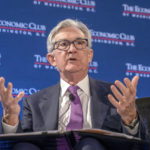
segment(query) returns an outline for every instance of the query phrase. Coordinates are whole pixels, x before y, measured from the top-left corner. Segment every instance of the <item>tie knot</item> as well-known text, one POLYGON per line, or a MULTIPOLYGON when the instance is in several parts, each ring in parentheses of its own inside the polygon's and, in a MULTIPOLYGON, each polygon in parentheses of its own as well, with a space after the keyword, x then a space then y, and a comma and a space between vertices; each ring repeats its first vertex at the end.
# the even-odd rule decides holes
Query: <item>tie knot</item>
POLYGON ((67 90, 73 94, 77 94, 77 90, 80 88, 77 86, 71 86, 68 88, 69 89, 67 90))

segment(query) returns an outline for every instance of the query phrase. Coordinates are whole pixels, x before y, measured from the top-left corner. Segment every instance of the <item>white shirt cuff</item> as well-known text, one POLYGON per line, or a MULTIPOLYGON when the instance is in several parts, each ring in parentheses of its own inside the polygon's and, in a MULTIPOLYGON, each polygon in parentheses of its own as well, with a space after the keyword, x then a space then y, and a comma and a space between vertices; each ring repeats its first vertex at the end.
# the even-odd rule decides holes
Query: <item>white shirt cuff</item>
POLYGON ((12 133, 16 133, 18 127, 19 121, 15 126, 9 125, 7 124, 2 121, 2 126, 4 134, 12 133))
POLYGON ((139 121, 137 117, 136 119, 134 119, 132 123, 131 124, 131 125, 135 123, 136 122, 135 126, 132 128, 124 124, 123 124, 126 130, 132 135, 133 135, 137 134, 139 125, 139 121))

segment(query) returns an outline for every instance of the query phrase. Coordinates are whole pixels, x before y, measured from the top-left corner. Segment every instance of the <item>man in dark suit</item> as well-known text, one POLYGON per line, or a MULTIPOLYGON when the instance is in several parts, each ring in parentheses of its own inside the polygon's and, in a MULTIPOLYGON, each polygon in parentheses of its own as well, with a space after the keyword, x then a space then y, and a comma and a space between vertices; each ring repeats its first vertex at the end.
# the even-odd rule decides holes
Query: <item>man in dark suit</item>
MULTIPOLYGON (((93 51, 91 48, 91 35, 89 29, 81 22, 75 20, 67 19, 58 24, 50 33, 47 40, 48 51, 47 58, 50 63, 57 68, 60 74, 60 82, 53 86, 40 91, 25 99, 23 103, 23 116, 22 125, 19 121, 20 108, 18 103, 25 93, 20 92, 16 98, 12 98, 12 84, 8 82, 8 88, 4 86, 5 79, 0 77, 0 94, 4 112, 2 122, 3 133, 51 130, 58 130, 62 131, 67 130, 87 128, 96 128, 123 133, 124 133, 145 139, 146 135, 146 130, 143 123, 140 118, 139 114, 137 112, 135 103, 137 83, 138 83, 138 78, 136 75, 131 81, 127 78, 124 79, 125 85, 119 81, 115 81, 115 85, 101 81, 97 81, 89 77, 88 76, 88 68, 93 56, 93 51), (77 102, 71 102, 70 99, 77 102)), ((76 145, 75 149, 89 150, 92 149, 105 149, 105 147, 95 139, 81 139, 78 145, 76 145)))

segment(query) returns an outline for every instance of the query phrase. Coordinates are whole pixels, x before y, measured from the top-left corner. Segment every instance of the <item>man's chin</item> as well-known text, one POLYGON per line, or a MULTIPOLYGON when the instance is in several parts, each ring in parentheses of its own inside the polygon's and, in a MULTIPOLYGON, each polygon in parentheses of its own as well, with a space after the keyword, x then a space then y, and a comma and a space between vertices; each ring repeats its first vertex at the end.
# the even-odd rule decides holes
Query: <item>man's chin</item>
POLYGON ((68 68, 67 67, 66 72, 71 73, 76 73, 81 71, 82 70, 78 68, 80 67, 70 67, 72 68, 68 68))

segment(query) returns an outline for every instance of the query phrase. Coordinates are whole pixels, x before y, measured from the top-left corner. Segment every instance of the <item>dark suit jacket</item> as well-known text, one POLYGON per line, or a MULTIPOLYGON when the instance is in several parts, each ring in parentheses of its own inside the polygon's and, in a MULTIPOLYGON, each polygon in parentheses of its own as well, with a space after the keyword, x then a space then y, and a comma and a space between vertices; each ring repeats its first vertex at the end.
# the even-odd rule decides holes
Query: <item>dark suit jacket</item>
MULTIPOLYGON (((30 96, 23 101, 23 116, 22 123, 19 125, 18 132, 22 130, 25 132, 28 131, 38 131, 53 130, 57 130, 58 128, 58 117, 59 103, 60 87, 60 83, 42 90, 30 96)), ((107 83, 102 81, 93 80, 95 79, 90 78, 90 82, 91 104, 91 110, 92 128, 96 128, 108 130, 118 132, 129 134, 123 126, 120 116, 118 115, 116 110, 109 101, 107 97, 108 93, 111 93, 110 88, 111 83, 107 83)), ((138 134, 136 136, 140 137, 144 139, 145 139, 146 135, 146 130, 144 125, 141 119, 140 118, 140 122, 138 134)))

